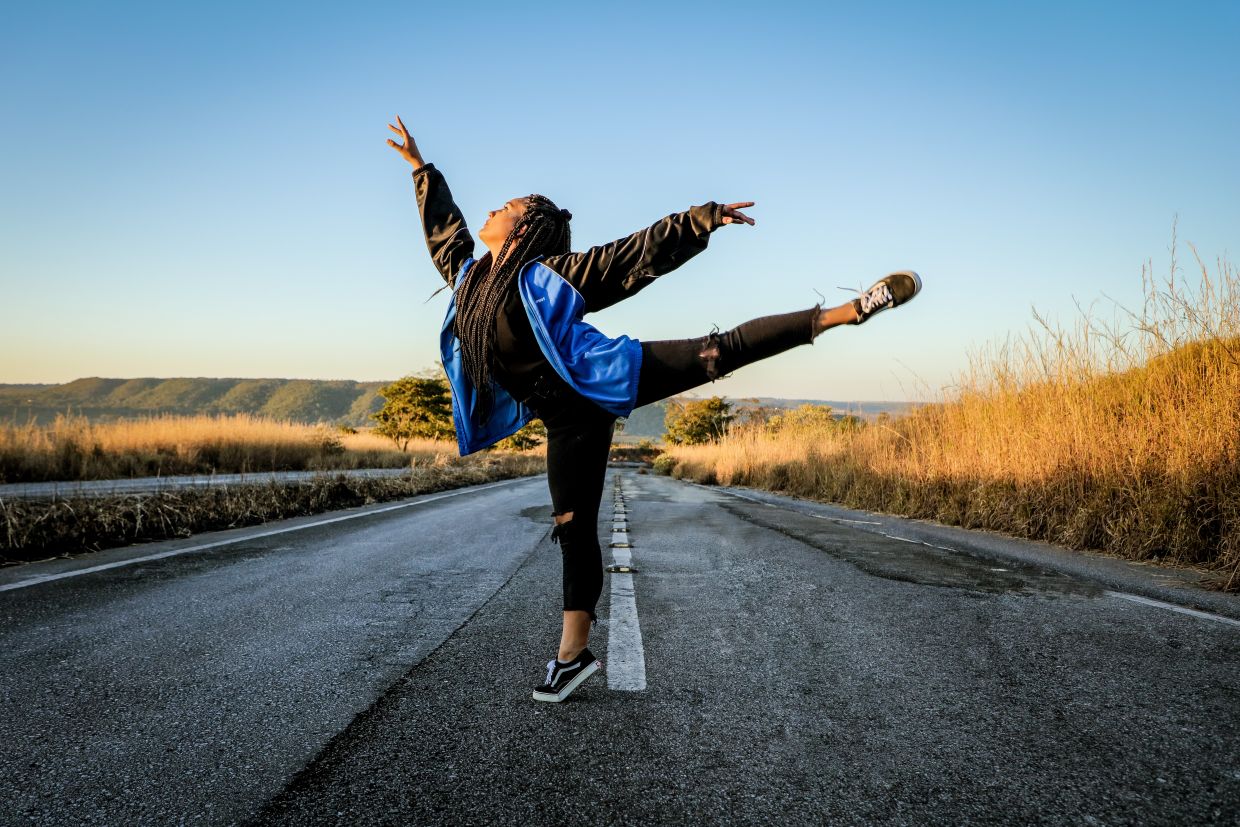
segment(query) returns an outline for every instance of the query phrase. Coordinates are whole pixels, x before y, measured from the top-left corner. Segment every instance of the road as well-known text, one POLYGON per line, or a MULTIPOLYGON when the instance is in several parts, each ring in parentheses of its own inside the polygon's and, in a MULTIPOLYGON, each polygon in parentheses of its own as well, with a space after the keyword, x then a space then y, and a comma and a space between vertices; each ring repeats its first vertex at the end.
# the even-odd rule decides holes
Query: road
POLYGON ((1047 551, 1027 543, 1018 557, 953 550, 924 524, 881 519, 766 495, 700 487, 623 468, 611 470, 600 530, 606 548, 638 572, 608 575, 592 647, 609 665, 561 706, 529 699, 558 638, 559 552, 549 539, 551 505, 541 476, 369 507, 0 571, 0 822, 7 824, 538 824, 767 823, 808 824, 1238 824, 1240 796, 1240 601, 1226 596, 1143 602, 1192 595, 1191 586, 1125 567, 1121 590, 1104 570, 1060 573, 1047 551))

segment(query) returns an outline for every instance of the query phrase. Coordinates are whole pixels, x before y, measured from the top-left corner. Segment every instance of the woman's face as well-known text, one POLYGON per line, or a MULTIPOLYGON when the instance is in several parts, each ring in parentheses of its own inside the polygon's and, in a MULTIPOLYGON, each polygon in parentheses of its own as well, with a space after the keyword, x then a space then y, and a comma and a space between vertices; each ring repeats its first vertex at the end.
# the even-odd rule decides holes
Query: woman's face
POLYGON ((513 230, 525 213, 527 208, 527 198, 514 198, 498 209, 490 211, 487 218, 479 232, 479 237, 485 245, 494 250, 498 249, 513 230))

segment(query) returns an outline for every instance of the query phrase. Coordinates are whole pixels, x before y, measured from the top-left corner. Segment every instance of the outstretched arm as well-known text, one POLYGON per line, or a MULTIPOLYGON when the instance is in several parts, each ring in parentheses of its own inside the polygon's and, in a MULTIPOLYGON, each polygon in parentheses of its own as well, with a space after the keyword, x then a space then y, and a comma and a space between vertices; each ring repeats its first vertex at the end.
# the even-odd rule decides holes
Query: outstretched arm
POLYGON ((710 233, 722 225, 734 223, 755 224, 739 209, 753 206, 753 201, 723 205, 712 201, 666 217, 647 228, 622 239, 592 248, 585 252, 550 256, 544 261, 549 267, 568 281, 581 293, 586 303, 586 313, 601 310, 639 291, 660 276, 678 267, 707 247, 710 233))
POLYGON ((413 176, 418 206, 429 251, 435 265, 449 286, 453 286, 460 267, 473 254, 474 244, 461 211, 454 201, 443 174, 432 165, 425 162, 414 140, 398 116, 397 125, 389 124, 389 128, 404 139, 403 145, 389 138, 386 143, 395 149, 413 168, 413 176))

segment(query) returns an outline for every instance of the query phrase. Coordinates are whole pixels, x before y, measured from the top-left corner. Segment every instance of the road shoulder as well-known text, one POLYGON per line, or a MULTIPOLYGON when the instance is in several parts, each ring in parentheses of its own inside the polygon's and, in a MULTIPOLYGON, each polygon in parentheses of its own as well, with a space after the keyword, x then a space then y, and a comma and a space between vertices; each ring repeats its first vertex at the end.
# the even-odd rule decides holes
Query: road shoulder
POLYGON ((1079 551, 1043 542, 1014 538, 991 531, 966 529, 932 522, 855 509, 739 486, 700 486, 735 497, 840 523, 859 530, 878 533, 938 548, 995 560, 1019 562, 1091 581, 1112 590, 1215 614, 1240 622, 1240 596, 1206 589, 1208 576, 1187 568, 1136 562, 1087 551, 1079 551))

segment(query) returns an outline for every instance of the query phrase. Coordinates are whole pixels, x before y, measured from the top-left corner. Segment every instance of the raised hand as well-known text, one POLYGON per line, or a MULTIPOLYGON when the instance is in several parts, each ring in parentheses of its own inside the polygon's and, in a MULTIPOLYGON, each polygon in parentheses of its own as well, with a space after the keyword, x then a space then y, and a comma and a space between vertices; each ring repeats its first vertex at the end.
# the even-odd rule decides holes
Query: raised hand
POLYGON ((405 141, 403 145, 391 139, 387 139, 387 144, 393 148, 417 170, 423 166, 425 162, 414 140, 398 115, 395 120, 399 127, 389 123, 388 127, 405 141))
POLYGON ((741 208, 746 208, 754 206, 755 202, 739 202, 731 204, 723 205, 721 224, 741 223, 745 223, 751 226, 755 224, 754 220, 738 210, 741 208))

